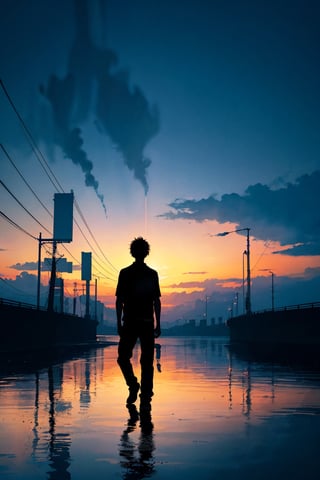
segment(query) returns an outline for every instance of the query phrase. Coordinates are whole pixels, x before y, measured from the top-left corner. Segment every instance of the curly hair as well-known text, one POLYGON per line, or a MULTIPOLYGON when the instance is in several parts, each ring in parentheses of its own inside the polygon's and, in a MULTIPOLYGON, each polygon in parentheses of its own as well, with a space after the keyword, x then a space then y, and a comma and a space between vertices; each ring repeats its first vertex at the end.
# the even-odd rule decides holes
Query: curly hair
POLYGON ((150 250, 150 246, 148 242, 142 237, 138 237, 133 240, 130 245, 130 252, 133 257, 137 259, 143 259, 149 254, 150 250))

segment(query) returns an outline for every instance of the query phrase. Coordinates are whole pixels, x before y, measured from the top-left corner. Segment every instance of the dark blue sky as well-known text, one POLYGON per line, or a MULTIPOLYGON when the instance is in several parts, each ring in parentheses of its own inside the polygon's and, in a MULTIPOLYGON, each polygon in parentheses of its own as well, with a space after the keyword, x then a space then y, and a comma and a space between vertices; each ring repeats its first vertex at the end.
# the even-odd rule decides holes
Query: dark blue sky
MULTIPOLYGON (((0 21, 1 77, 23 117, 67 190, 74 189, 82 199, 86 214, 104 205, 108 213, 107 240, 111 244, 116 231, 119 244, 126 245, 129 237, 145 229, 156 246, 163 245, 163 232, 170 228, 170 238, 166 247, 172 253, 161 252, 164 258, 175 254, 182 239, 189 238, 190 246, 200 243, 209 263, 206 269, 215 278, 216 257, 210 258, 210 249, 216 244, 208 234, 223 229, 225 222, 231 228, 251 226, 253 237, 262 242, 274 242, 270 255, 295 259, 297 273, 319 266, 320 218, 317 205, 320 182, 319 84, 320 4, 316 1, 213 1, 192 0, 180 2, 147 0, 37 1, 2 0, 0 21), (147 191, 148 203, 148 230, 144 197, 147 191)), ((33 168, 30 151, 5 96, 0 92, 1 140, 21 165, 26 164, 37 174, 45 196, 48 192, 45 182, 33 168)), ((14 186, 14 174, 2 156, 5 181, 14 186)), ((185 271, 204 271, 201 261, 198 265, 186 266, 185 271)), ((179 283, 174 273, 168 275, 168 283, 179 283)), ((188 264, 188 251, 179 261, 188 264)), ((103 228, 100 217, 93 228, 103 228)), ((119 254, 117 248, 110 247, 116 259, 119 254)))

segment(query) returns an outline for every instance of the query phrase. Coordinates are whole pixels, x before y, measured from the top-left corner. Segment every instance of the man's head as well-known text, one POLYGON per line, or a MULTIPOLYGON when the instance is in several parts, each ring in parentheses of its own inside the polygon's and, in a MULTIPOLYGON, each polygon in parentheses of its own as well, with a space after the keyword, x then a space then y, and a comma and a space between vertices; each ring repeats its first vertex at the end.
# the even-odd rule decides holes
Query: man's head
POLYGON ((140 237, 138 237, 133 240, 130 245, 130 252, 133 257, 137 260, 144 260, 145 257, 149 254, 150 248, 149 244, 144 238, 140 237))

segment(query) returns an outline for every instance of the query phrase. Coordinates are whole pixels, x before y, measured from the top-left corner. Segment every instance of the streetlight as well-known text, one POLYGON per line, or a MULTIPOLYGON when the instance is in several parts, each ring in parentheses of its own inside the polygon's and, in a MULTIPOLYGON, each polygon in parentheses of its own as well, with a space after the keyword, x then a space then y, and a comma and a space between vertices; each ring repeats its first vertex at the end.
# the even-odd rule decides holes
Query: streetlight
POLYGON ((245 272, 244 263, 244 258, 247 254, 247 251, 245 250, 243 251, 242 260, 242 298, 243 312, 244 315, 245 311, 245 281, 244 270, 245 272))
POLYGON ((209 295, 205 295, 205 312, 204 314, 207 325, 208 323, 208 300, 210 300, 212 298, 213 294, 209 295))
POLYGON ((271 270, 270 273, 271 273, 272 289, 272 312, 274 309, 274 274, 271 270))
POLYGON ((271 275, 271 285, 272 301, 272 312, 274 309, 274 272, 268 269, 261 269, 261 271, 266 271, 270 273, 271 275))
POLYGON ((207 319, 208 303, 208 297, 206 294, 205 299, 205 316, 206 326, 207 324, 207 319))
POLYGON ((232 231, 222 232, 215 235, 218 236, 225 236, 229 234, 234 233, 245 231, 246 231, 247 235, 247 247, 246 251, 247 263, 247 282, 246 303, 246 315, 251 314, 251 290, 250 259, 250 228, 244 228, 240 229, 237 229, 232 231))

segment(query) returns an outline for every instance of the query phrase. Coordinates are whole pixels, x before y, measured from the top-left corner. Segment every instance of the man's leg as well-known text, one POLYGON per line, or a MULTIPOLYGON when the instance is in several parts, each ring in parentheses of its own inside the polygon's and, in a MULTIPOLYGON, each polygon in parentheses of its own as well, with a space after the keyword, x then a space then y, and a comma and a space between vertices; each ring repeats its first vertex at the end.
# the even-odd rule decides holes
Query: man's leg
POLYGON ((141 367, 141 402, 150 402, 153 395, 153 381, 154 369, 153 365, 154 359, 154 331, 153 326, 146 325, 144 329, 140 336, 141 348, 141 355, 140 359, 141 367))
POLYGON ((131 361, 133 349, 136 343, 137 339, 137 335, 132 332, 125 327, 124 326, 119 340, 118 351, 118 357, 117 361, 119 365, 126 382, 126 383, 129 388, 129 395, 127 399, 128 404, 136 402, 138 392, 140 387, 140 386, 134 373, 131 361))

